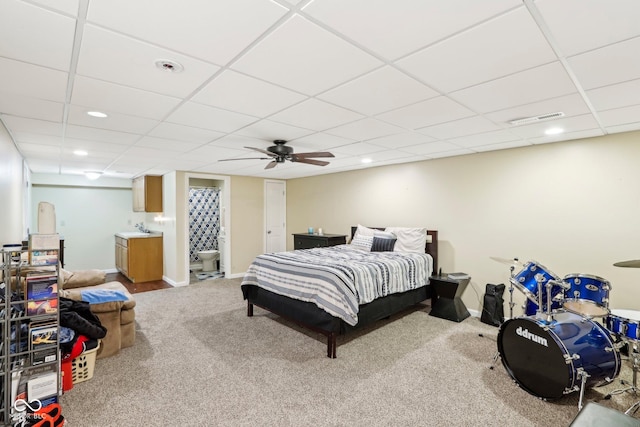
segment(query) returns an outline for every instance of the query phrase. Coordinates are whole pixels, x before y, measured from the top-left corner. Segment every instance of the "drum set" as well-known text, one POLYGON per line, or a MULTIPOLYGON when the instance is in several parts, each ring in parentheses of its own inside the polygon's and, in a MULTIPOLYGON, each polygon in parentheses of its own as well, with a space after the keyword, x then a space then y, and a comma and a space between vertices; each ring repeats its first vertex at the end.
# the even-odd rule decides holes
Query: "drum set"
POLYGON ((519 386, 534 396, 547 400, 552 400, 580 390, 578 408, 581 409, 585 388, 609 384, 619 375, 621 367, 620 349, 628 345, 630 358, 633 362, 633 384, 626 388, 612 392, 609 396, 627 391, 635 393, 639 390, 636 383, 637 373, 640 369, 640 356, 638 352, 640 341, 640 312, 631 310, 610 310, 609 305, 610 282, 600 277, 587 274, 569 274, 561 278, 543 265, 533 260, 523 264, 516 259, 506 260, 491 258, 510 265, 510 300, 511 316, 500 327, 497 339, 498 351, 493 361, 500 357, 508 373, 519 386), (513 292, 514 288, 520 291, 527 297, 523 306, 524 316, 513 317, 513 292))

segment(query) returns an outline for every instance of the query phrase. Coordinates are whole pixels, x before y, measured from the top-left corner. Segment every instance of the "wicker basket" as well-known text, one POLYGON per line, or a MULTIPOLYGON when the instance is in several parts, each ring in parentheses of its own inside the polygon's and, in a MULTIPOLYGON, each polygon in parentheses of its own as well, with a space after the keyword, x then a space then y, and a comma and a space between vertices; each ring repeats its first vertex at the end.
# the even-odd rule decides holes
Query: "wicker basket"
POLYGON ((96 356, 101 343, 93 349, 84 352, 74 359, 72 361, 72 377, 73 385, 84 381, 90 380, 93 376, 95 365, 96 356))

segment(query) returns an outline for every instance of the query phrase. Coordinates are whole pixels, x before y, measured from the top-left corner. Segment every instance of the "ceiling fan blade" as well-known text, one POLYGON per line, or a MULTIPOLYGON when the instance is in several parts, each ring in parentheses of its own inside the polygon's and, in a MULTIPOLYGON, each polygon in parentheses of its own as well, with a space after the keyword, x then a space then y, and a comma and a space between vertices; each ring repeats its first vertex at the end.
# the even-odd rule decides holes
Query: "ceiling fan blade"
POLYGON ((266 165, 265 169, 269 169, 274 168, 277 164, 278 162, 274 160, 270 162, 266 165))
POLYGON ((329 162, 317 160, 301 158, 292 158, 291 161, 294 162, 302 163, 311 164, 319 166, 325 166, 329 164, 329 162))
POLYGON ((244 148, 254 150, 270 156, 271 157, 277 157, 277 154, 275 154, 266 150, 260 149, 261 148, 249 147, 245 146, 244 148))
POLYGON ((328 152, 307 152, 303 153, 291 154, 292 158, 302 159, 306 158, 321 157, 335 157, 332 153, 328 152))
POLYGON ((271 158, 266 158, 263 157, 259 158, 239 158, 223 159, 217 160, 220 161, 226 161, 245 160, 271 160, 271 158))

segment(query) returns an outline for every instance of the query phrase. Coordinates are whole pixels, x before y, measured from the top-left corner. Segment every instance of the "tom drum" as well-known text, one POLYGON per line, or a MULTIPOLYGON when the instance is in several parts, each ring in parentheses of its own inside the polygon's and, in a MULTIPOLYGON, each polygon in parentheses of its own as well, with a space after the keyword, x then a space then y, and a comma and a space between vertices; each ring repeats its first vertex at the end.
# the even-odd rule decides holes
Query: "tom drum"
MULTIPOLYGON (((535 315, 539 308, 538 305, 539 295, 542 296, 542 312, 546 307, 548 294, 546 285, 549 280, 560 282, 560 278, 544 266, 534 261, 529 261, 524 265, 523 269, 512 278, 511 282, 524 293, 527 298, 525 309, 525 315, 535 315), (541 294, 538 285, 538 279, 540 279, 541 287, 541 294)), ((554 284, 551 288, 551 299, 552 297, 551 309, 555 310, 562 307, 562 299, 563 289, 560 284, 554 284)))

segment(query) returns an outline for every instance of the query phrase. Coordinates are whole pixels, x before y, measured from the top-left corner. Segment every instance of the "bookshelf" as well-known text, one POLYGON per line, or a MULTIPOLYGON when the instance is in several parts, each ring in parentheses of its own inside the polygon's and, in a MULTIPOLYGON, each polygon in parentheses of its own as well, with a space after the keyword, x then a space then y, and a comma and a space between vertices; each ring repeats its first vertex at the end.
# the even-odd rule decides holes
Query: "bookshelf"
MULTIPOLYGON (((19 398, 29 402, 38 399, 44 406, 57 402, 61 394, 59 328, 58 292, 60 281, 60 268, 57 259, 58 247, 50 249, 42 248, 35 255, 29 249, 13 250, 1 249, 0 254, 0 332, 0 425, 12 425, 20 414, 14 407, 14 402, 19 398)), ((18 405, 18 409, 25 410, 25 405, 18 405)))

